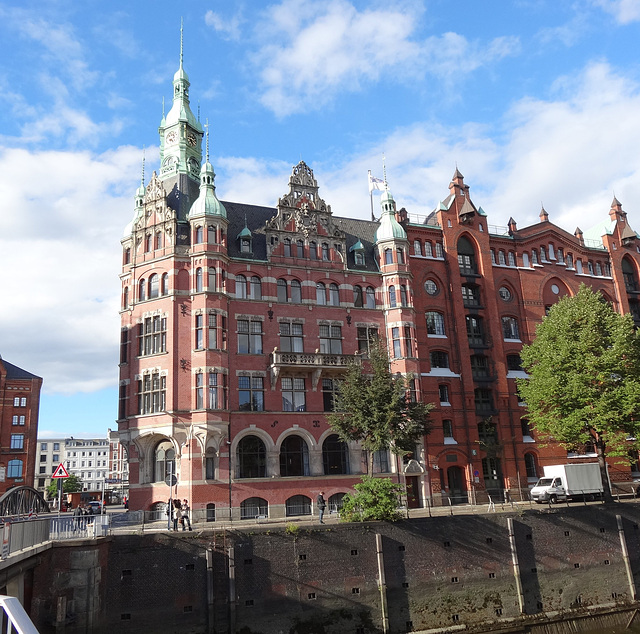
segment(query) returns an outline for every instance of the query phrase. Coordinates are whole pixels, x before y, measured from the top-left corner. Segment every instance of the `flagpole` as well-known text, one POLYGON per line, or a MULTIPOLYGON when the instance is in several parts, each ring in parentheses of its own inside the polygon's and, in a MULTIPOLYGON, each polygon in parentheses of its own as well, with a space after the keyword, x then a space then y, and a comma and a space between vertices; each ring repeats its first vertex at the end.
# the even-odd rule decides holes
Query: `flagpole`
POLYGON ((373 188, 372 190, 371 175, 371 170, 368 170, 368 183, 370 195, 371 215, 371 221, 375 221, 374 213, 373 208, 373 198, 372 194, 373 188))

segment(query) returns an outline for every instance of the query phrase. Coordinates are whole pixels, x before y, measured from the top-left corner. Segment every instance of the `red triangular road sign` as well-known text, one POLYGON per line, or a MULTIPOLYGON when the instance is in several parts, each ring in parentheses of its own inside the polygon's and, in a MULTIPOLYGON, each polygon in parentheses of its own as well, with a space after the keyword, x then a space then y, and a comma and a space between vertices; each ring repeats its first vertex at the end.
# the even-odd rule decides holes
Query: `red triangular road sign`
POLYGON ((60 463, 56 469, 52 476, 52 478, 66 478, 70 477, 68 472, 62 463, 60 463))

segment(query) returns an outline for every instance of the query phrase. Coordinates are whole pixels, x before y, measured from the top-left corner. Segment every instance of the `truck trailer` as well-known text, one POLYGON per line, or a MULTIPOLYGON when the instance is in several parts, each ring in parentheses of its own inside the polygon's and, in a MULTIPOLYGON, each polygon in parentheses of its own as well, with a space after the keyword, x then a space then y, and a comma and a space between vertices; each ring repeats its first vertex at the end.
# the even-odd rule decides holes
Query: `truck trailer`
POLYGON ((552 504, 576 498, 591 498, 602 495, 603 489, 599 463, 582 463, 579 464, 553 465, 544 467, 544 477, 539 479, 530 492, 531 499, 537 503, 547 502, 552 504))

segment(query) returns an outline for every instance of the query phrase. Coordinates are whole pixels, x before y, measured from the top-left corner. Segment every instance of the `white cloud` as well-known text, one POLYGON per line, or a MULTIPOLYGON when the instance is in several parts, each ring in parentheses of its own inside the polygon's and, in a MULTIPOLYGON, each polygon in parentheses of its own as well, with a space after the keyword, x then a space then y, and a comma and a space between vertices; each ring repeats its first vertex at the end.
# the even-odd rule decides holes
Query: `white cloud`
POLYGON ((640 20, 640 0, 593 0, 593 4, 600 7, 605 11, 611 14, 618 23, 625 25, 640 20))
POLYGON ((358 11, 348 0, 335 0, 322 4, 304 0, 285 0, 266 11, 256 29, 256 38, 263 44, 251 57, 262 79, 262 103, 281 117, 311 109, 317 109, 331 102, 340 91, 355 92, 363 86, 383 78, 391 82, 415 80, 430 74, 453 81, 481 66, 489 64, 518 51, 520 42, 514 37, 500 37, 488 42, 471 42, 461 35, 449 33, 420 40, 414 36, 422 11, 419 5, 410 4, 394 9, 381 8, 358 11))
POLYGON ((218 13, 210 10, 205 13, 205 23, 211 27, 225 39, 228 40, 239 41, 241 34, 241 30, 244 20, 241 11, 230 17, 224 17, 218 13))

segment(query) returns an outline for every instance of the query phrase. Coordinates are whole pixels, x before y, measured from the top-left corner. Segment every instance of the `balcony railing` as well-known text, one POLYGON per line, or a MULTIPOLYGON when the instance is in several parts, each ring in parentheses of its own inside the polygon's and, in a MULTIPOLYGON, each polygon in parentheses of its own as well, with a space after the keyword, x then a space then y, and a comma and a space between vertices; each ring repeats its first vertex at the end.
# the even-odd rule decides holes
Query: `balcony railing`
POLYGON ((341 372, 345 371, 350 363, 360 361, 363 355, 358 355, 323 353, 282 352, 274 349, 270 357, 270 367, 273 387, 283 368, 288 369, 304 370, 306 369, 312 373, 312 379, 314 390, 317 385, 321 375, 326 371, 337 371, 341 372))

